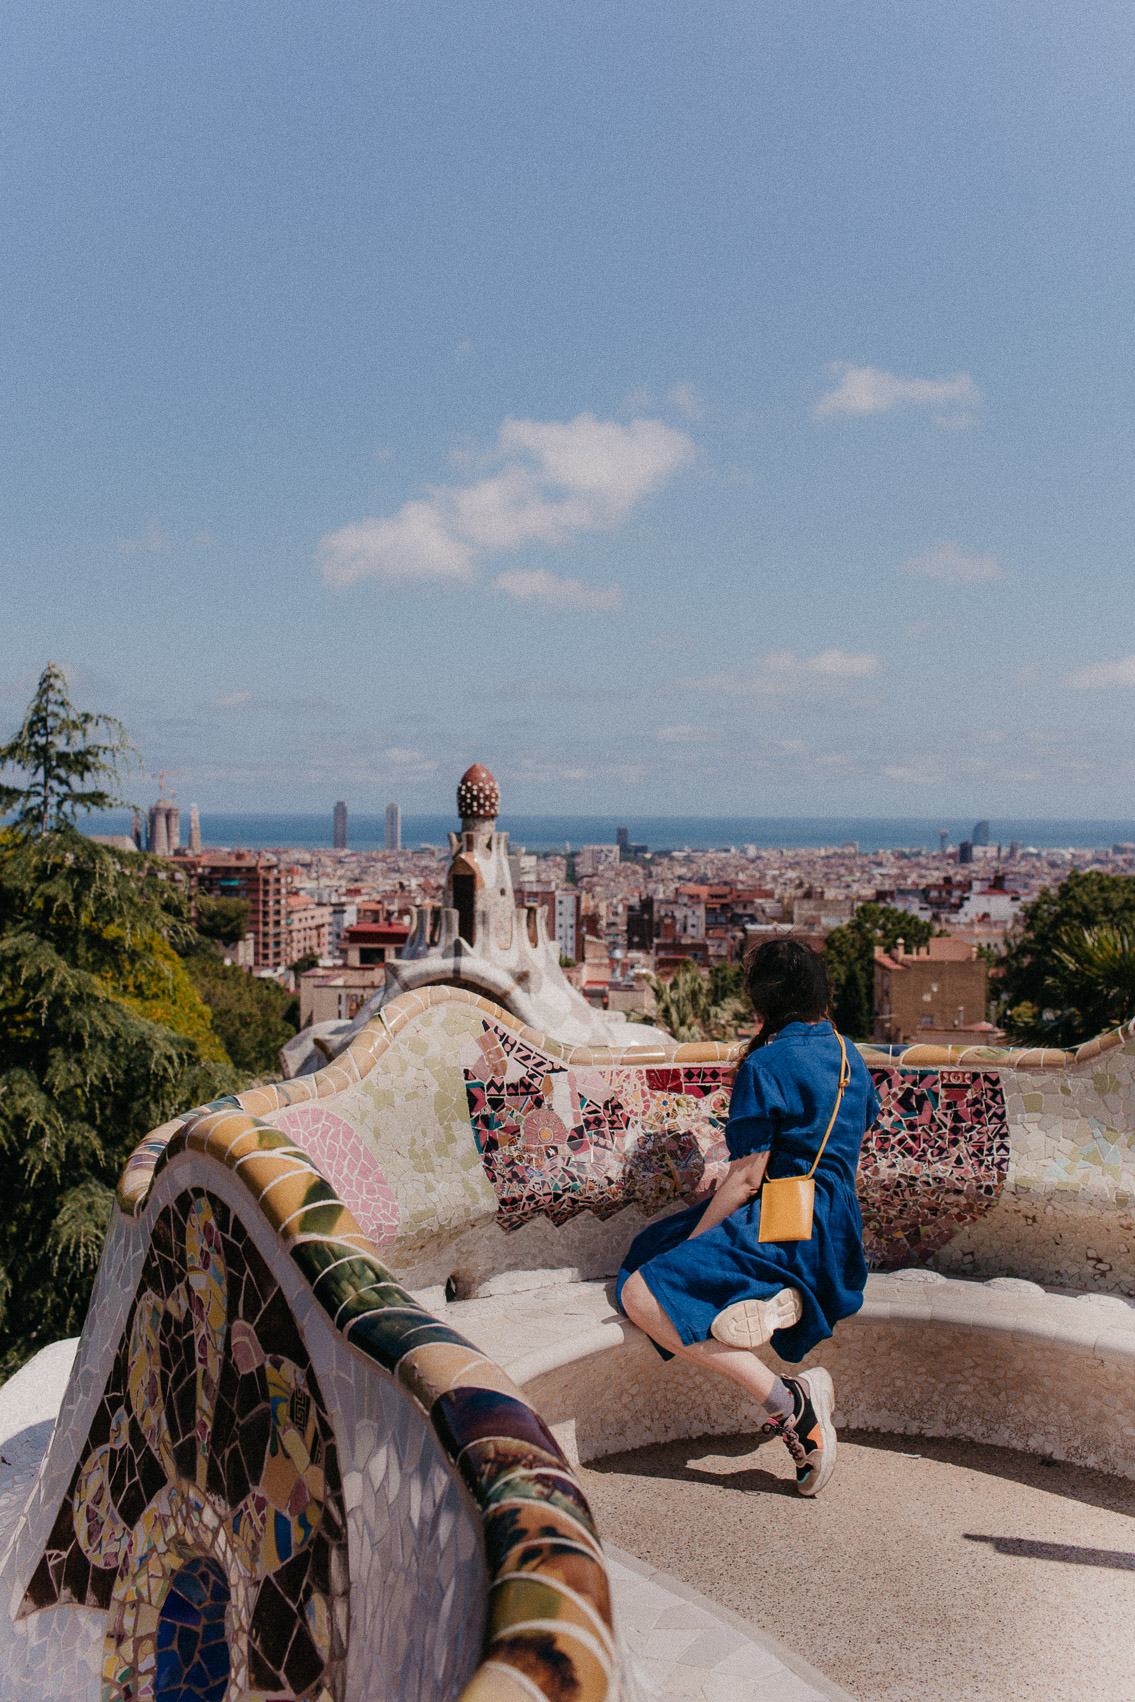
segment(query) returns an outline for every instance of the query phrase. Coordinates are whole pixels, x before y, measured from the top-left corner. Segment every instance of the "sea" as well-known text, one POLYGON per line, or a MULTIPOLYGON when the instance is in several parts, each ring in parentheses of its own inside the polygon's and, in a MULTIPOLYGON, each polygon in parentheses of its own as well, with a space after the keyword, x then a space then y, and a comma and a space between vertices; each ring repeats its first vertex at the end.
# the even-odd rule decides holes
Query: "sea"
MULTIPOLYGON (((728 849, 796 849, 856 845, 861 852, 898 849, 937 851, 943 831, 953 845, 973 837, 975 822, 959 818, 773 817, 721 817, 581 815, 501 815, 499 828, 510 833, 511 846, 537 852, 561 852, 588 844, 614 844, 618 827, 626 827, 630 842, 653 851, 728 849)), ((234 814, 204 810, 200 819, 203 845, 233 849, 316 849, 332 847, 332 814, 234 814)), ((1008 847, 1014 840, 1023 848, 1093 850, 1135 843, 1135 820, 989 819, 989 843, 1008 847)), ((448 833, 459 825, 453 814, 406 814, 402 818, 402 847, 448 846, 448 833)), ((361 814, 349 816, 349 849, 357 851, 381 850, 384 845, 384 816, 361 814)), ((88 833, 128 833, 130 816, 117 813, 83 823, 88 833)), ((188 807, 181 814, 182 843, 188 839, 188 807)))

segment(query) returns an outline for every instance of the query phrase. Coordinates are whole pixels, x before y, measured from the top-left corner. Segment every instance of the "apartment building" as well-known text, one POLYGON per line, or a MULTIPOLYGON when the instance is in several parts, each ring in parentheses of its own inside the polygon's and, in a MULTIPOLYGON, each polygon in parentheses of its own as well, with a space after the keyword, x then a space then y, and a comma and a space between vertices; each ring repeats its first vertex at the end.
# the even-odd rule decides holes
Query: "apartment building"
POLYGON ((215 897, 234 897, 247 901, 249 908, 247 930, 256 967, 278 970, 288 965, 288 935, 286 913, 287 877, 275 858, 262 852, 238 851, 229 853, 211 853, 192 860, 194 884, 197 890, 215 897))
POLYGON ((987 992, 987 966, 971 942, 955 937, 935 938, 917 952, 907 952, 901 940, 892 953, 876 948, 874 968, 874 1037, 883 1043, 908 1044, 917 1040, 955 1042, 961 1033, 988 1038, 993 1029, 986 1019, 987 992))

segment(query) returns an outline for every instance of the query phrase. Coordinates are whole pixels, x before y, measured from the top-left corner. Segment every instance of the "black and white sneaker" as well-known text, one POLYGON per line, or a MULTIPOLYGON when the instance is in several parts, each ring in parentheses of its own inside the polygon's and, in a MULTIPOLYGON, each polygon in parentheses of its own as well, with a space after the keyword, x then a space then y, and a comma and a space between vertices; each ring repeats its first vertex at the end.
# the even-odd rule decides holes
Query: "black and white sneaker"
POLYGON ((802 1303, 799 1290, 786 1286, 768 1300, 753 1299, 738 1302, 726 1308, 716 1316, 711 1327, 711 1335, 723 1344, 744 1349, 756 1349, 768 1342, 774 1331, 793 1327, 802 1317, 802 1303))
POLYGON ((763 1427, 765 1432, 779 1434, 788 1448, 796 1468, 797 1493, 804 1496, 816 1496, 829 1480, 836 1462, 837 1438, 832 1416, 834 1408, 834 1389, 830 1375, 824 1368, 816 1368, 783 1380, 792 1395, 795 1408, 793 1419, 771 1420, 763 1427))

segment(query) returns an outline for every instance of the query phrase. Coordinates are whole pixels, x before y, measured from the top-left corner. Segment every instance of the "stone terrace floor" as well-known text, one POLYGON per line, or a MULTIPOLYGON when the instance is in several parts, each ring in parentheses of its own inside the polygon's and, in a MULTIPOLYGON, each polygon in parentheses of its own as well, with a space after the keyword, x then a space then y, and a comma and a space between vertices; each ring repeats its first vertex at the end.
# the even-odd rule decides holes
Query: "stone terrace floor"
MULTIPOLYGON (((712 1437, 657 1445, 591 1462, 579 1474, 606 1539, 723 1605, 809 1662, 859 1702, 1135 1702, 1135 1483, 1001 1449, 956 1441, 843 1432, 837 1474, 815 1502, 794 1494, 787 1455, 779 1443, 755 1450, 753 1437, 712 1437)), ((694 1636, 678 1627, 666 1635, 634 1622, 624 1628, 648 1681, 660 1694, 742 1702, 809 1694, 764 1680, 753 1651, 721 1666, 709 1681, 683 1664, 698 1657, 694 1636)))

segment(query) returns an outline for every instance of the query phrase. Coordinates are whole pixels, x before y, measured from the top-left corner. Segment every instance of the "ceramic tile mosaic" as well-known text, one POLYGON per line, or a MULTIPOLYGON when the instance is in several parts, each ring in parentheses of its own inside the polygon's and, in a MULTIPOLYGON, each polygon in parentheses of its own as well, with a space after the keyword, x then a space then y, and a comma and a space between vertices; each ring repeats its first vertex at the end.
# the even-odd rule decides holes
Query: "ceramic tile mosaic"
MULTIPOLYGON (((20 1607, 25 1620, 69 1604, 105 1613, 104 1702, 142 1702, 155 1695, 160 1660, 171 1694, 199 1702, 225 1679, 228 1697, 339 1699, 349 1670, 357 1697, 452 1695, 459 1677, 485 1702, 568 1686, 579 1702, 609 1702, 623 1685, 602 1551, 586 1503, 556 1441, 507 1376, 453 1328, 430 1314, 393 1278, 334 1189, 284 1131, 229 1104, 175 1126, 159 1152, 125 1177, 120 1192, 149 1245, 123 1327, 103 1356, 104 1388, 20 1607), (234 1186, 290 1273, 274 1284, 231 1203, 234 1186), (455 1489, 460 1480, 480 1518, 474 1535, 455 1489), (345 1437, 348 1468, 339 1491, 337 1429, 345 1437), (224 1596, 225 1643, 216 1638, 217 1602, 224 1596), (305 1347, 327 1337, 317 1361, 305 1347)), ((132 1232, 120 1218, 108 1242, 108 1261, 132 1232)), ((40 1483, 58 1471, 49 1454, 40 1483)))
POLYGON ((886 1270, 928 1261, 964 1227, 990 1211, 1001 1195, 1008 1172, 1010 1147, 1002 1084, 997 1073, 945 1069, 918 1072, 874 1067, 870 1070, 880 1102, 880 1114, 863 1142, 857 1186, 864 1227, 864 1245, 869 1268, 886 1270))
MULTIPOLYGON (((465 1044, 461 1057, 474 1139, 500 1203, 498 1223, 512 1231, 539 1214, 560 1225, 586 1209, 602 1220, 634 1202, 647 1213, 702 1192, 723 1174, 727 1161, 724 1137, 732 1066, 719 1063, 572 1070, 521 1040, 501 1023, 484 1020, 481 1034, 465 1044)), ((878 1269, 925 1260, 994 1204, 1004 1185, 1010 1156, 1002 1086, 996 1073, 957 1070, 913 1071, 876 1067, 871 1071, 881 1100, 881 1115, 864 1142, 858 1186, 868 1263, 878 1269)))
POLYGON ((321 1700, 337 1695, 346 1644, 334 1636, 334 1579, 345 1579, 345 1525, 334 1435, 313 1368, 278 1285, 229 1208, 209 1192, 184 1192, 156 1219, 139 1286, 86 1446, 22 1603, 22 1615, 66 1601, 107 1610, 102 1689, 105 1702, 131 1702, 145 1693, 197 1702, 223 1697, 228 1686, 321 1700))

